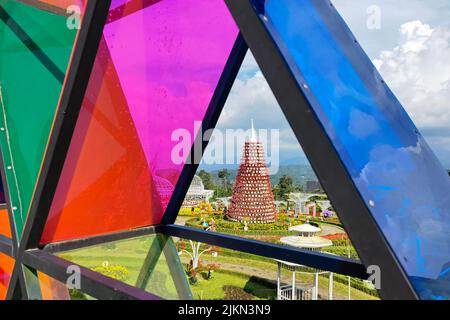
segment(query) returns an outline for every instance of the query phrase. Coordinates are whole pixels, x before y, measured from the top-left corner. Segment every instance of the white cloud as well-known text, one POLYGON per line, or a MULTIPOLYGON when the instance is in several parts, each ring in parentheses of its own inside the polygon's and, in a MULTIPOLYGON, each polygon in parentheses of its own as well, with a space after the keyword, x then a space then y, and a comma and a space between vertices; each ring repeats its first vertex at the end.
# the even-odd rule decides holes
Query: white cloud
MULTIPOLYGON (((383 77, 399 99, 415 123, 423 133, 438 155, 444 156, 444 150, 449 148, 445 143, 450 135, 450 28, 442 27, 432 28, 418 20, 404 23, 399 29, 400 38, 398 46, 390 50, 383 51, 374 62, 383 77)), ((450 153, 446 153, 446 159, 441 159, 447 166, 450 162, 450 153)))
POLYGON ((403 23, 417 19, 432 26, 445 25, 449 26, 450 4, 449 0, 360 0, 356 1, 352 0, 332 0, 335 6, 346 21, 355 35, 363 46, 371 58, 377 57, 380 51, 396 46, 398 41, 397 31, 403 23), (366 10, 372 6, 376 6, 380 9, 381 17, 381 29, 371 29, 367 28, 367 20, 370 16, 366 10))
POLYGON ((250 65, 241 70, 240 76, 236 79, 218 123, 218 128, 240 128, 245 129, 250 128, 250 120, 253 118, 256 128, 272 129, 283 129, 289 126, 287 121, 282 114, 281 110, 267 82, 256 64, 250 65), (243 70, 255 70, 255 67, 257 71, 251 71, 252 75, 243 74, 243 70))
MULTIPOLYGON (((373 60, 383 77, 399 99, 436 154, 446 167, 450 167, 450 147, 448 143, 450 138, 450 27, 441 26, 433 28, 429 25, 417 20, 399 25, 397 32, 397 44, 389 49, 383 51, 373 60)), ((218 128, 239 128, 246 129, 250 127, 250 119, 254 119, 257 128, 279 129, 281 133, 281 150, 290 151, 295 149, 298 145, 286 120, 283 115, 271 90, 251 54, 247 55, 218 123, 218 128)))
POLYGON ((228 98, 218 122, 216 128, 225 132, 225 129, 241 129, 246 130, 250 128, 252 118, 257 130, 263 129, 270 130, 274 129, 279 130, 279 144, 271 141, 274 145, 270 146, 279 149, 281 162, 295 158, 304 159, 304 154, 296 138, 266 80, 259 68, 252 54, 249 52, 246 57, 228 98))

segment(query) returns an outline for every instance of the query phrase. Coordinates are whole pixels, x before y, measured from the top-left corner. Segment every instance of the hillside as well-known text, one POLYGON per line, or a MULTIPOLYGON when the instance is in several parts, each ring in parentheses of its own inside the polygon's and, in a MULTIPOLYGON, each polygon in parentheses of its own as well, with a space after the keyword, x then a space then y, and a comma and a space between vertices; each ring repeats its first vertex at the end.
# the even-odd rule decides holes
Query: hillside
MULTIPOLYGON (((317 181, 317 178, 312 169, 309 165, 284 165, 279 168, 277 174, 271 176, 271 181, 273 185, 277 183, 282 175, 287 175, 292 177, 295 185, 305 185, 306 181, 317 181)), ((218 175, 219 170, 211 170, 213 171, 204 170, 209 172, 213 175, 214 183, 220 185, 221 181, 218 175)), ((237 174, 237 169, 227 169, 230 173, 230 179, 233 183, 237 174)))

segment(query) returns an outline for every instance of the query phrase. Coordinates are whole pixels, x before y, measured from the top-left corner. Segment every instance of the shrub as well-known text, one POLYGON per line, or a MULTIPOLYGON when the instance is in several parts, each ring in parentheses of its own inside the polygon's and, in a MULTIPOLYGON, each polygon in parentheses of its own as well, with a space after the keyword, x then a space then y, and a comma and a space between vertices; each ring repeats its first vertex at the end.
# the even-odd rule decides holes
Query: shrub
POLYGON ((69 289, 69 293, 71 300, 88 300, 85 294, 78 290, 74 289, 69 289))
POLYGON ((251 300, 255 297, 252 294, 248 293, 244 290, 241 288, 235 286, 229 285, 223 285, 223 290, 225 294, 225 300, 251 300))
POLYGON ((190 284, 194 285, 194 283, 195 285, 198 281, 197 277, 198 273, 197 271, 191 268, 190 269, 188 272, 188 275, 190 284))
POLYGON ((125 282, 128 279, 129 275, 129 271, 126 267, 119 265, 110 265, 106 263, 104 265, 95 267, 92 270, 96 272, 100 273, 108 277, 125 282))
POLYGON ((116 248, 116 243, 112 242, 110 243, 102 244, 101 247, 103 249, 109 251, 115 250, 116 248))
MULTIPOLYGON (((324 252, 330 253, 341 256, 348 257, 349 252, 348 251, 348 247, 346 246, 332 246, 330 247, 324 248, 323 251, 324 252)), ((350 258, 355 259, 359 259, 359 258, 355 249, 353 248, 355 247, 350 246, 350 258)))

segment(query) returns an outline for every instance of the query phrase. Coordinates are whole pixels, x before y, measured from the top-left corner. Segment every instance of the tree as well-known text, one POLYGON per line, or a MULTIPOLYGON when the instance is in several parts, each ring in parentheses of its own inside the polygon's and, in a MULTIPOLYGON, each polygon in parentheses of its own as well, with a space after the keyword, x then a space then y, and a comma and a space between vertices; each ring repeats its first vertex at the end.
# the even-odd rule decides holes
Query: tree
POLYGON ((280 191, 278 183, 276 186, 275 184, 272 190, 273 193, 276 200, 280 200, 280 191))
POLYGON ((229 181, 230 173, 227 169, 223 169, 218 172, 218 176, 222 181, 222 186, 223 190, 222 195, 227 196, 229 196, 231 193, 231 189, 229 181))
POLYGON ((278 185, 278 190, 279 198, 285 201, 287 201, 289 197, 289 194, 294 191, 293 178, 287 175, 284 175, 280 177, 278 185))
POLYGON ((198 174, 198 175, 201 179, 204 185, 205 189, 212 190, 216 189, 215 188, 215 183, 214 185, 211 173, 204 170, 200 170, 198 174))

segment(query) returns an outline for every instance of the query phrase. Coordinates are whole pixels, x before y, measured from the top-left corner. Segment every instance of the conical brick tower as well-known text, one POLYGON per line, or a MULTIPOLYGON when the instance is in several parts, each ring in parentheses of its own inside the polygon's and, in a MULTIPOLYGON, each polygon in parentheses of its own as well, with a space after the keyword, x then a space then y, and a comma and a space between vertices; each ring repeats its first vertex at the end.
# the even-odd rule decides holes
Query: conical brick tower
POLYGON ((276 209, 269 175, 264 156, 263 144, 257 140, 252 120, 252 128, 251 139, 245 142, 242 160, 238 172, 233 190, 232 199, 227 215, 230 220, 252 223, 270 223, 276 221, 276 209))

